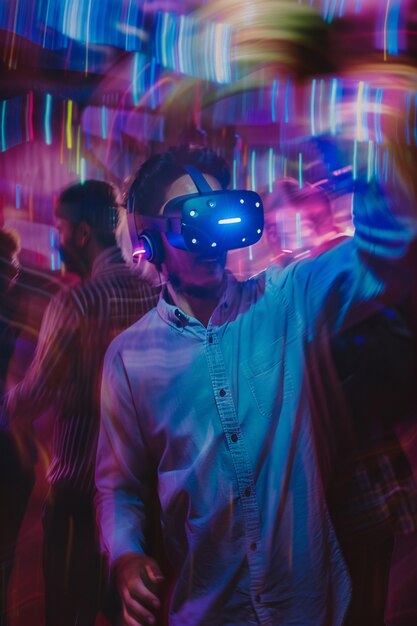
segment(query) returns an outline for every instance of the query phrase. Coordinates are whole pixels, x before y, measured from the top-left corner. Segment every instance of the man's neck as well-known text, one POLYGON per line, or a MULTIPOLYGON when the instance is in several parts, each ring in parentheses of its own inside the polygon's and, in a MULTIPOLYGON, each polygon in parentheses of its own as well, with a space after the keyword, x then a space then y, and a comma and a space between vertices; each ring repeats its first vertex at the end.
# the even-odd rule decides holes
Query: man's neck
POLYGON ((198 288, 186 287, 174 287, 171 281, 168 281, 167 285, 169 297, 172 303, 180 308, 185 314, 198 320, 206 327, 214 311, 218 304, 223 293, 226 277, 218 288, 212 290, 202 289, 200 294, 198 288))

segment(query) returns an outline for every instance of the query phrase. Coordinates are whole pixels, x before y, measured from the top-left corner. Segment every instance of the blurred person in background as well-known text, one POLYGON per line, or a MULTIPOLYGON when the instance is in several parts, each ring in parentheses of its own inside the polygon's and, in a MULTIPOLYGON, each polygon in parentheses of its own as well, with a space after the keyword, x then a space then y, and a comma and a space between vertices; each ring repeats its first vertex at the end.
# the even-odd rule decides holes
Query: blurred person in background
POLYGON ((52 408, 54 419, 52 457, 47 476, 50 488, 43 514, 44 534, 44 565, 46 626, 93 626, 98 611, 104 607, 106 576, 97 546, 94 506, 94 466, 99 423, 99 394, 102 360, 108 344, 120 331, 129 326, 156 304, 158 291, 138 278, 138 274, 127 265, 117 244, 115 236, 120 210, 117 190, 112 184, 88 179, 84 184, 74 184, 61 193, 55 211, 61 256, 67 269, 82 278, 78 285, 64 288, 55 296, 45 311, 34 359, 23 380, 6 395, 4 413, 12 430, 20 431, 48 407, 52 408))
MULTIPOLYGON (((7 599, 8 585, 15 558, 16 542, 28 501, 34 482, 34 468, 35 454, 30 433, 16 439, 8 430, 3 420, 0 426, 0 625, 7 626, 7 599)), ((0 398, 6 389, 9 366, 14 352, 16 340, 20 330, 19 326, 18 299, 16 295, 16 285, 20 271, 18 255, 21 246, 17 233, 11 230, 1 229, 0 235, 0 398)))

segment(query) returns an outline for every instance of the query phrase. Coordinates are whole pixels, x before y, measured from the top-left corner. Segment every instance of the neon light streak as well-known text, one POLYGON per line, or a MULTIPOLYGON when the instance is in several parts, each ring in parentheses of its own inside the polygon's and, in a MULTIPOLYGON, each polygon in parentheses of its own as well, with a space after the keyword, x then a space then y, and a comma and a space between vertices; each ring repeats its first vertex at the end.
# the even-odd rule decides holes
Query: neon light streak
POLYGON ((50 249, 51 269, 55 271, 55 236, 54 229, 50 228, 50 249))
POLYGON ((47 5, 45 17, 45 23, 44 30, 42 47, 45 48, 46 42, 46 35, 48 23, 49 16, 50 0, 48 0, 47 5))
POLYGON ((68 100, 67 105, 67 112, 66 131, 66 135, 67 149, 70 150, 72 149, 72 116, 73 104, 72 100, 68 100))
POLYGON ((383 41, 384 57, 384 61, 387 61, 387 28, 388 18, 389 14, 390 0, 387 0, 385 16, 384 20, 383 41))
POLYGON ((86 160, 83 156, 80 161, 80 180, 81 184, 84 184, 86 179, 86 160))
POLYGON ((20 209, 21 207, 21 186, 20 184, 16 184, 16 209, 20 209))
POLYGON ((344 12, 344 8, 345 0, 341 0, 340 4, 339 13, 339 17, 342 17, 344 12))
POLYGON ((88 5, 87 14, 86 31, 85 52, 85 73, 86 77, 88 75, 89 63, 89 55, 88 57, 89 49, 89 34, 90 28, 91 8, 91 4, 92 0, 89 0, 88 5))
POLYGON ((232 224, 239 223, 242 221, 240 217, 235 217, 237 218, 226 218, 218 220, 218 224, 222 225, 225 224, 232 224))
POLYGON ((357 137, 358 142, 363 140, 363 128, 362 124, 363 106, 363 96, 365 84, 363 81, 360 81, 358 86, 357 107, 356 117, 357 137))
POLYGON ((1 108, 1 150, 2 152, 6 151, 6 137, 5 130, 6 110, 7 102, 5 99, 2 103, 1 108))
POLYGON ((316 135, 315 120, 315 105, 316 83, 316 79, 313 79, 312 82, 311 94, 310 107, 311 129, 311 133, 314 137, 316 135))
POLYGON ((233 160, 233 174, 232 185, 233 189, 236 189, 237 187, 237 160, 235 157, 233 160))
POLYGON ((272 193, 273 189, 273 185, 275 178, 275 155, 272 147, 269 148, 268 159, 268 174, 269 192, 272 193))
POLYGON ((102 139, 107 139, 107 113, 106 106, 102 104, 101 111, 101 131, 102 139))
POLYGON ((253 259, 253 255, 252 246, 249 246, 248 251, 249 260, 252 261, 253 259))
POLYGON ((331 85, 330 108, 330 124, 331 134, 334 135, 336 134, 336 125, 337 127, 336 118, 336 102, 337 96, 338 82, 335 77, 332 81, 331 85))
POLYGON ((126 27, 125 46, 125 50, 129 50, 130 49, 128 44, 130 28, 130 18, 131 10, 132 0, 129 0, 128 10, 127 14, 126 23, 126 27))
POLYGON ((51 110, 52 98, 51 94, 47 93, 45 97, 45 108, 44 125, 45 141, 46 145, 52 145, 51 122, 51 110))
POLYGON ((383 142, 381 123, 382 102, 383 96, 383 89, 379 87, 376 91, 376 109, 374 115, 374 120, 375 132, 376 140, 379 144, 383 142))
POLYGON ((372 179, 373 171, 374 164, 373 166, 374 152, 374 144, 372 140, 370 140, 368 144, 368 153, 367 174, 367 180, 368 184, 372 179))
POLYGON ((353 157, 352 172, 352 176, 353 180, 357 180, 357 156, 358 144, 357 140, 354 141, 353 152, 353 157))
POLYGON ((284 108, 285 106, 284 119, 285 123, 289 123, 289 107, 290 87, 290 80, 288 77, 287 81, 285 95, 284 108))
POLYGON ((276 102, 278 91, 278 82, 275 78, 273 81, 272 87, 271 100, 271 115, 272 121, 274 124, 277 120, 276 111, 276 102))
POLYGON ((300 190, 303 186, 303 165, 302 154, 300 151, 299 155, 298 160, 299 173, 298 171, 299 176, 298 178, 299 186, 300 190))
POLYGON ((301 248, 302 246, 301 226, 301 216, 300 212, 296 212, 296 234, 297 248, 301 248))

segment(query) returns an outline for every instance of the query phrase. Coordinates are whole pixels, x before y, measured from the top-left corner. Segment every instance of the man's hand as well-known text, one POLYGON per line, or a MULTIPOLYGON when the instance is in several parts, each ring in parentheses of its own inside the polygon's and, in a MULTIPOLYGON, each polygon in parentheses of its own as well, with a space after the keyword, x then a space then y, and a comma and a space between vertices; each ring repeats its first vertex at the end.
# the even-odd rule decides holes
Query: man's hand
POLYGON ((130 554, 119 559, 115 566, 115 573, 116 583, 122 603, 122 626, 145 626, 149 624, 157 624, 156 615, 161 605, 158 588, 164 580, 158 565, 154 559, 143 555, 135 554, 130 554))

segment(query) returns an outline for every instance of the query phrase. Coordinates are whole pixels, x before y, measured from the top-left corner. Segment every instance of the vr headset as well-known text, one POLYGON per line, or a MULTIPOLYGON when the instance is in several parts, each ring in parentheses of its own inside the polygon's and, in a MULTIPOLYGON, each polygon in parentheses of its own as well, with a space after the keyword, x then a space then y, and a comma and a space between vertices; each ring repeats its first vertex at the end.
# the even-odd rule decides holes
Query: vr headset
POLYGON ((141 257, 155 263, 161 262, 162 256, 160 233, 165 233, 168 241, 173 247, 185 250, 209 257, 220 256, 224 251, 241 248, 255 244, 261 238, 264 225, 262 198, 255 192, 246 190, 213 190, 199 170, 192 166, 184 166, 184 170, 188 173, 197 187, 198 193, 180 196, 168 201, 161 216, 145 216, 140 214, 140 207, 136 207, 134 193, 130 190, 128 200, 128 216, 133 245, 133 257, 137 263, 141 257), (136 222, 138 215, 145 230, 140 232, 136 222))

